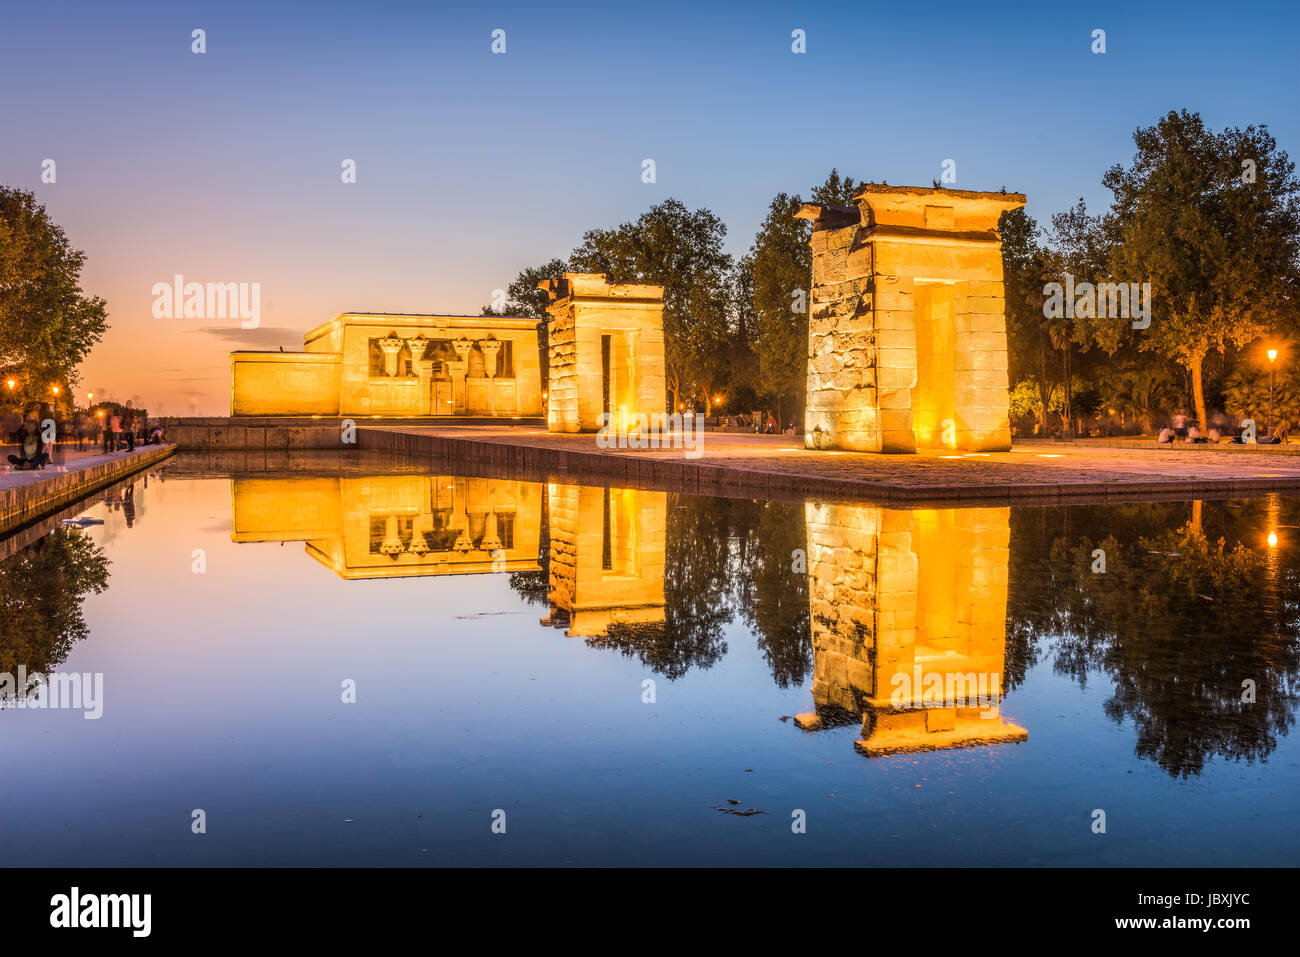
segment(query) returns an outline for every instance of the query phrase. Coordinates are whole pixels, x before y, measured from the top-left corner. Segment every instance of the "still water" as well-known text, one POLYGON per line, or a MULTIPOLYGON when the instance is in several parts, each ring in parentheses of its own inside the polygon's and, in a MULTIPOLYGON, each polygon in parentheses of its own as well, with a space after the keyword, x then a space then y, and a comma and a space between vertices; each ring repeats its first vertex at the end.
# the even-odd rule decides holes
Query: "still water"
POLYGON ((23 708, 12 690, 0 712, 0 842, 6 865, 1219 865, 1292 865, 1300 854, 1300 734, 1294 734, 1300 661, 1300 503, 1285 498, 1068 507, 897 509, 855 504, 762 502, 548 482, 322 469, 282 475, 214 476, 177 459, 87 503, 79 514, 104 524, 53 527, 0 546, 0 672, 103 675, 96 719, 77 709, 23 708))

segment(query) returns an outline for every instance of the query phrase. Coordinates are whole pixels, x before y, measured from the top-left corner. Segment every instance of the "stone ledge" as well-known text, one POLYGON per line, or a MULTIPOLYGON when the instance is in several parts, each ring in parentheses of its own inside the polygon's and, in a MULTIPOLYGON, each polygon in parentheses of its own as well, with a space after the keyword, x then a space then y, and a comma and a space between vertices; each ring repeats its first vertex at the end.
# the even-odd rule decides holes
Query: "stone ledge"
POLYGON ((97 490, 166 458, 176 450, 176 445, 144 447, 122 457, 66 472, 50 474, 38 480, 0 489, 0 534, 5 534, 48 513, 90 495, 97 490))

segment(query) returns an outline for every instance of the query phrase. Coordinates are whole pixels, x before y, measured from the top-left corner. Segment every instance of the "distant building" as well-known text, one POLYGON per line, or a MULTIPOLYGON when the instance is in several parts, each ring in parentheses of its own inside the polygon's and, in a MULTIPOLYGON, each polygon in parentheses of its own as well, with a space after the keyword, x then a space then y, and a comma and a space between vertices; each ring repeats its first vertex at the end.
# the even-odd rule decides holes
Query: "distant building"
POLYGON ((305 334, 303 353, 241 351, 232 353, 232 415, 351 415, 404 416, 455 415, 515 417, 543 415, 543 401, 536 319, 525 317, 345 313, 305 334))

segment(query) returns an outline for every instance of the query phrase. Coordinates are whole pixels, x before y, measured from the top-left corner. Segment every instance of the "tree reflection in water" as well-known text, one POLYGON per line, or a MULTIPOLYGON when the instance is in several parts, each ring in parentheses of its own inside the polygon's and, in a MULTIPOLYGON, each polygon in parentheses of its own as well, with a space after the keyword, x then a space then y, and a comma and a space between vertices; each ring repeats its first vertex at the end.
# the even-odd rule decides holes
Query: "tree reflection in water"
POLYGON ((665 538, 664 613, 663 622, 611 625, 606 635, 587 638, 594 646, 615 648, 671 680, 683 676, 693 667, 710 668, 728 651, 723 629, 738 618, 753 631, 779 687, 801 683, 810 671, 812 660, 806 575, 793 569, 792 550, 806 548, 803 505, 669 495, 665 538))
POLYGON ((1136 753, 1177 777, 1199 774, 1207 757, 1253 760, 1266 758, 1293 723, 1300 650, 1296 640, 1300 585, 1294 564, 1268 546, 1268 531, 1283 526, 1283 510, 1295 516, 1295 504, 1274 499, 1237 503, 1190 503, 1014 510, 1008 617, 1009 644, 1026 650, 1025 661, 1039 648, 1053 655, 1053 667, 1085 686, 1090 672, 1104 672, 1115 685, 1104 712, 1116 722, 1132 721, 1137 733, 1136 753), (1254 702, 1248 701, 1242 682, 1254 682, 1254 702), (1105 553, 1105 572, 1097 571, 1096 549, 1105 553))
MULTIPOLYGON (((1137 755, 1177 777, 1199 774, 1208 758, 1264 760, 1293 723, 1300 661, 1300 579, 1295 558, 1300 554, 1300 504, 1275 498, 1227 503, 1149 503, 1125 505, 1012 508, 1011 516, 1003 692, 1015 689, 1043 656, 1081 685, 1100 672, 1114 684, 1104 712, 1116 722, 1134 722, 1137 755), (1254 702, 1243 696, 1245 681, 1254 682, 1254 702), (1278 547, 1268 546, 1269 530, 1280 530, 1278 547), (1105 572, 1097 571, 1097 548, 1105 552, 1105 572)), ((616 649, 670 680, 716 663, 727 651, 727 627, 738 622, 750 628, 778 687, 805 683, 813 667, 807 574, 793 556, 809 546, 804 505, 668 495, 662 620, 610 624, 605 634, 586 636, 591 645, 616 649)), ((520 578, 511 585, 525 597, 540 596, 540 583, 520 578)))
POLYGON ((0 562, 0 672, 16 674, 18 666, 24 665, 28 674, 50 672, 63 663, 74 645, 89 635, 81 604, 88 593, 100 593, 107 589, 110 563, 101 548, 74 528, 59 527, 21 551, 0 562))

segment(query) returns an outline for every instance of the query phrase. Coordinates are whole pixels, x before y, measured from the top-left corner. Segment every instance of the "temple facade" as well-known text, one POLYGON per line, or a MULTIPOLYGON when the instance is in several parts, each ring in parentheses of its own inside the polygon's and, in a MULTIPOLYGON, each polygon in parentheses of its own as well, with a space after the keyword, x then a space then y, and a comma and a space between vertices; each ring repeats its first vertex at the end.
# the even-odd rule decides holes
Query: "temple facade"
POLYGON ((812 288, 809 317, 805 444, 810 448, 884 452, 915 452, 917 448, 947 448, 974 451, 1009 451, 1008 377, 1001 244, 996 228, 1001 213, 1024 206, 1024 195, 868 184, 859 189, 853 206, 804 204, 796 216, 812 220, 812 288))
POLYGON ((232 416, 302 415, 539 417, 544 413, 536 320, 524 317, 488 316, 465 317, 422 315, 345 313, 305 334, 303 353, 244 351, 232 353, 232 416))

